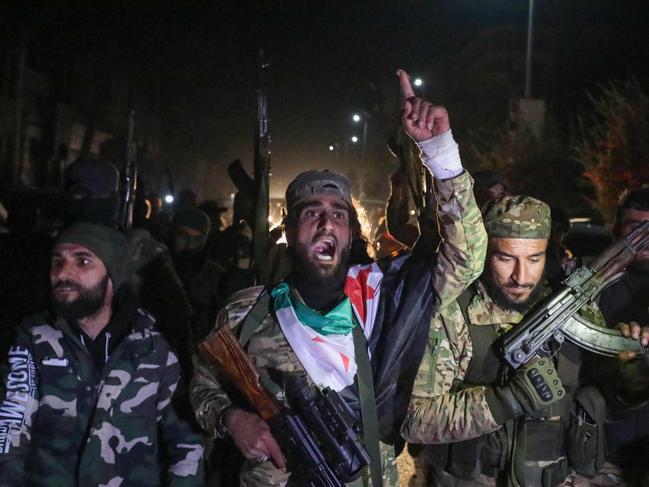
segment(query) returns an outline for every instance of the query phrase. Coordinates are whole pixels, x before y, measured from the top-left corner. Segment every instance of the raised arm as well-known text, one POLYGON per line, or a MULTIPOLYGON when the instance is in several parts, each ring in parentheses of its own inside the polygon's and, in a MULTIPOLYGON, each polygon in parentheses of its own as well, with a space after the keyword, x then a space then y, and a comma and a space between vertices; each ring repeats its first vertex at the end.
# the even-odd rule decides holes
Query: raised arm
POLYGON ((403 424, 401 432, 404 439, 409 442, 430 444, 454 442, 474 438, 498 429, 499 425, 491 413, 486 396, 486 387, 480 386, 464 387, 463 382, 472 353, 471 344, 467 337, 468 331, 465 326, 458 329, 451 329, 454 320, 448 320, 449 315, 455 317, 460 311, 456 302, 444 310, 442 316, 433 320, 426 347, 425 354, 416 376, 407 417, 403 424))
POLYGON ((402 99, 402 123, 405 130, 420 148, 422 161, 434 177, 435 193, 437 199, 439 228, 442 239, 433 271, 433 285, 439 299, 436 309, 438 311, 451 302, 474 280, 481 274, 486 256, 487 238, 480 212, 474 198, 472 177, 462 168, 457 144, 453 139, 448 112, 444 107, 435 105, 415 96, 406 71, 398 70, 402 99))

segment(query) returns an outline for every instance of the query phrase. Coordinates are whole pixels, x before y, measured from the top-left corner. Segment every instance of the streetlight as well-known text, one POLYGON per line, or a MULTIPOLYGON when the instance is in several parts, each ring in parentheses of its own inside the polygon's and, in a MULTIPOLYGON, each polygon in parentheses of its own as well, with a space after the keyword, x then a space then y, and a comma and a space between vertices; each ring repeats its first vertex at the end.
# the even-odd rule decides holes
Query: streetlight
POLYGON ((328 147, 329 151, 334 151, 335 149, 336 148, 332 145, 328 145, 330 146, 328 147))
POLYGON ((352 135, 351 140, 353 143, 357 143, 359 139, 358 138, 357 136, 353 136, 352 135))
MULTIPOLYGON (((364 162, 366 153, 367 143, 367 130, 368 126, 367 122, 368 116, 366 112, 362 118, 360 114, 355 114, 351 117, 355 123, 363 122, 363 142, 362 159, 364 162)), ((356 140, 351 140, 355 143, 359 140, 356 137, 356 140)))
POLYGON ((423 80, 420 78, 416 78, 414 81, 414 85, 417 87, 421 87, 423 84, 423 80))
POLYGON ((173 195, 169 194, 167 194, 164 199, 167 204, 172 204, 174 202, 174 198, 173 195))
POLYGON ((532 54, 533 32, 533 20, 534 4, 534 0, 529 0, 528 24, 527 39, 526 62, 525 85, 525 90, 524 95, 527 99, 531 98, 531 87, 532 65, 532 54))

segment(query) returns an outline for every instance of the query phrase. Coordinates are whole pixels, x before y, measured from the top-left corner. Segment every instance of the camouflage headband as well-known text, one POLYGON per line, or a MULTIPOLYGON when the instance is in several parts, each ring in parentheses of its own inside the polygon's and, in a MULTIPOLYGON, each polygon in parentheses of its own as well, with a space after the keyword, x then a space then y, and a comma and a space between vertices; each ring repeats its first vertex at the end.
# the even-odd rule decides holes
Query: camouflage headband
POLYGON ((505 196, 485 204, 482 211, 484 224, 489 237, 529 239, 548 239, 550 235, 551 225, 550 208, 543 202, 528 196, 517 195, 515 196, 505 196))

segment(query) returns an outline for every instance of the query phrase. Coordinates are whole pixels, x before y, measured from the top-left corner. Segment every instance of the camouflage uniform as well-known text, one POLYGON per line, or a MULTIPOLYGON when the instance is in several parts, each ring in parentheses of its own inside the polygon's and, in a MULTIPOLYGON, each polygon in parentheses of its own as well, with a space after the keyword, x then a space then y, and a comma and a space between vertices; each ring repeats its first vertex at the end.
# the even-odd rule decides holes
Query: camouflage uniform
MULTIPOLYGON (((456 443, 490 434, 495 438, 506 432, 506 428, 495 420, 487 402, 486 386, 464 382, 470 368, 481 368, 480 364, 470 363, 474 357, 474 345, 457 300, 443 310, 440 316, 432 322, 425 354, 416 378, 408 416, 403 425, 402 434, 407 441, 415 443, 434 444, 456 443)), ((523 315, 517 312, 502 310, 489 296, 481 283, 477 281, 467 312, 472 326, 494 328, 497 335, 501 335, 522 319, 523 315)), ((588 479, 573 473, 563 482, 565 486, 592 485, 622 485, 619 472, 609 463, 597 477, 588 479)), ((581 312, 594 324, 602 324, 600 312, 590 307, 581 312)), ((478 480, 458 485, 496 485, 496 477, 481 475, 478 480)), ((567 379, 564 384, 573 393, 577 384, 569 384, 567 379)), ((450 473, 445 472, 437 474, 451 479, 450 473)), ((420 465, 424 471, 428 466, 420 465)), ((420 476, 426 472, 417 472, 420 476)))
MULTIPOLYGON (((510 474, 513 468, 515 439, 527 424, 538 425, 542 428, 555 427, 565 433, 578 384, 578 373, 581 362, 579 349, 567 342, 558 353, 558 372, 567 391, 566 397, 530 418, 521 418, 500 424, 496 419, 488 401, 487 387, 501 384, 508 370, 492 351, 491 343, 521 321, 523 316, 520 312, 503 309, 494 302, 479 280, 458 299, 443 309, 440 315, 431 322, 425 353, 416 377, 408 415, 402 426, 402 435, 408 442, 426 444, 426 459, 418 463, 418 477, 425 476, 430 467, 429 485, 478 486, 497 486, 504 480, 508 485, 518 485, 510 474)), ((515 206, 521 201, 515 201, 511 208, 485 207, 485 225, 490 236, 510 238, 545 238, 544 224, 549 227, 549 214, 544 217, 544 209, 534 203, 522 211, 515 206)), ((586 485, 586 481, 596 485, 621 485, 602 478, 589 479, 572 473, 565 481, 566 486, 586 485)), ((580 312, 593 323, 602 326, 603 320, 596 307, 587 306, 580 312)), ((565 438, 553 438, 552 442, 560 442, 565 456, 565 438)), ((547 467, 551 462, 537 460, 535 465, 540 468, 547 467)), ((526 478, 525 485, 535 485, 526 478)), ((526 467, 535 462, 527 459, 526 467)), ((553 433, 542 437, 547 440, 553 433)))
POLYGON ((171 485, 176 486, 199 485, 202 480, 202 447, 200 436, 190 424, 177 416, 172 398, 180 375, 178 359, 155 326, 153 318, 139 308, 130 320, 130 331, 110 354, 100 375, 87 349, 65 321, 44 315, 36 316, 23 324, 9 353, 11 369, 7 379, 7 396, 0 409, 0 486, 102 486, 111 487, 171 485))
MULTIPOLYGON (((386 287, 392 280, 394 288, 406 288, 404 299, 412 299, 403 308, 429 308, 420 327, 425 334, 433 313, 441 304, 451 302, 481 272, 486 249, 486 235, 472 192, 472 179, 467 172, 452 179, 436 182, 437 195, 440 212, 441 233, 444 239, 436 260, 427 255, 428 261, 415 254, 403 256, 383 264, 384 278, 381 297, 384 310, 379 312, 373 333, 368 344, 371 353, 375 348, 381 332, 387 344, 393 343, 390 333, 399 328, 405 329, 408 336, 417 342, 417 333, 409 333, 406 323, 393 318, 392 307, 398 308, 401 302, 399 294, 386 291, 386 287), (408 281, 413 276, 417 276, 418 281, 408 281), (393 321, 391 329, 385 321, 393 321)), ((282 402, 285 398, 281 378, 283 374, 305 371, 284 336, 274 315, 270 313, 263 321, 249 340, 247 350, 252 362, 260 371, 262 385, 282 402)), ((232 403, 213 370, 203 362, 198 366, 192 383, 191 394, 198 421, 208 434, 218 438, 225 434, 218 423, 220 413, 232 403)), ((285 485, 290 476, 274 468, 271 462, 260 463, 247 460, 241 472, 241 485, 249 487, 285 485)), ((261 288, 253 288, 236 293, 219 315, 217 326, 237 326, 255 303, 261 288)), ((382 418, 382 410, 377 400, 381 438, 382 459, 384 470, 384 486, 398 486, 392 441, 389 431, 394 420, 391 416, 382 418)), ((382 395, 384 385, 376 382, 376 376, 394 364, 390 357, 382 364, 379 353, 372 353, 372 368, 375 376, 375 390, 377 398, 382 395)), ((390 375, 385 373, 385 382, 394 385, 398 377, 408 372, 396 367, 390 375)), ((397 352, 408 354, 410 349, 396 344, 397 352)), ((362 478, 349 485, 366 485, 367 480, 362 478)))

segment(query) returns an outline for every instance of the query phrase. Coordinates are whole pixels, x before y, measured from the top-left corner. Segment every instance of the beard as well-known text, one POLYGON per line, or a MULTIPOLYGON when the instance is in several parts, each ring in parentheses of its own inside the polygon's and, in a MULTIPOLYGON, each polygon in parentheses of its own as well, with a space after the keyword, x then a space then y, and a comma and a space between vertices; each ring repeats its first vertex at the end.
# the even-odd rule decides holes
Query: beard
POLYGON ((83 318, 96 314, 101 308, 104 302, 107 290, 109 278, 107 274, 95 287, 89 288, 83 288, 78 284, 71 281, 59 281, 54 288, 51 296, 52 304, 54 311, 68 321, 75 322, 83 318), (75 300, 71 301, 58 300, 54 291, 60 286, 72 287, 78 292, 78 296, 75 300))
MULTIPOLYGON (((545 280, 545 270, 540 279, 532 289, 528 298, 524 301, 513 301, 503 290, 501 286, 494 281, 489 272, 484 272, 480 279, 486 288, 489 295, 496 304, 501 308, 508 311, 513 311, 525 314, 537 303, 543 292, 543 286, 541 285, 545 280)), ((506 286, 504 287, 521 287, 519 286, 506 286)))
POLYGON ((308 257, 309 246, 298 243, 293 247, 289 247, 291 254, 293 266, 291 276, 291 282, 296 286, 305 302, 311 308, 320 311, 325 310, 338 301, 343 292, 350 259, 350 250, 346 248, 341 250, 339 263, 331 269, 324 269, 314 264, 308 257))

